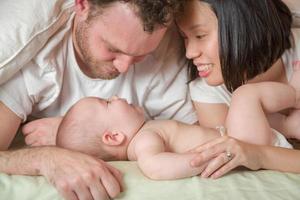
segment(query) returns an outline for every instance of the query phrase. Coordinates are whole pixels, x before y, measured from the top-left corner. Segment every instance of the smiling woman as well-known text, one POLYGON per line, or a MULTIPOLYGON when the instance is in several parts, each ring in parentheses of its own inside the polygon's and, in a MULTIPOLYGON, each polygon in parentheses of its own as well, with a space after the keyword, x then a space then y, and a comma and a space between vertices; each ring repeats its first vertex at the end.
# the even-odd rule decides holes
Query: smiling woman
POLYGON ((278 112, 286 108, 298 108, 295 98, 298 87, 296 83, 299 79, 298 72, 292 69, 300 58, 299 50, 300 29, 291 29, 292 18, 291 13, 287 6, 280 0, 262 0, 258 1, 236 0, 217 1, 207 0, 192 0, 187 2, 183 14, 176 20, 185 41, 186 55, 191 61, 191 78, 195 80, 190 83, 191 96, 198 114, 198 119, 201 126, 213 128, 220 125, 226 126, 229 135, 195 149, 200 154, 191 162, 195 166, 199 166, 205 162, 212 160, 202 174, 203 177, 219 177, 237 166, 242 165, 255 170, 260 168, 275 169, 282 171, 300 172, 300 166, 299 162, 292 167, 282 163, 290 163, 298 157, 300 151, 276 148, 269 146, 256 147, 256 144, 271 145, 287 143, 282 134, 288 137, 299 138, 299 134, 296 130, 291 131, 291 126, 299 115, 294 112, 284 115, 278 112), (224 164, 222 157, 227 152, 234 157, 224 164), (282 161, 278 164, 277 153, 281 155, 282 161), (275 113, 270 117, 265 117, 266 112, 275 113), (292 74, 294 78, 291 85, 287 84, 291 80, 292 74), (236 140, 228 136, 236 137, 240 140, 236 140), (244 142, 251 142, 251 145, 244 142))

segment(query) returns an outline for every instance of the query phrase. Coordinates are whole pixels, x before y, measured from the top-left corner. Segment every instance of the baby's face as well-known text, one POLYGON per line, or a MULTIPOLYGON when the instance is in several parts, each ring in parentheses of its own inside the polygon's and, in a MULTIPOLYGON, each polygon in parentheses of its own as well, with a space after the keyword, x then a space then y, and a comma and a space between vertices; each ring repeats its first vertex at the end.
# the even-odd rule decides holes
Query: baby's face
POLYGON ((143 124, 145 120, 144 115, 143 109, 138 106, 130 104, 124 99, 116 97, 112 97, 110 100, 106 100, 98 98, 94 98, 91 106, 92 106, 94 110, 94 116, 97 121, 102 124, 105 125, 108 130, 112 132, 116 131, 124 133, 130 140, 134 136, 143 124))
MULTIPOLYGON (((65 117, 68 119, 64 126, 65 128, 63 132, 61 128, 60 138, 64 141, 61 145, 64 147, 73 149, 102 158, 104 158, 102 154, 103 153, 101 140, 104 132, 121 133, 126 136, 126 143, 124 142, 119 149, 117 154, 120 159, 126 158, 127 145, 142 126, 145 120, 143 110, 141 107, 130 104, 124 99, 114 97, 109 100, 106 100, 95 97, 86 97, 77 102, 70 110, 65 117)), ((110 153, 114 154, 114 148, 112 148, 110 153)))

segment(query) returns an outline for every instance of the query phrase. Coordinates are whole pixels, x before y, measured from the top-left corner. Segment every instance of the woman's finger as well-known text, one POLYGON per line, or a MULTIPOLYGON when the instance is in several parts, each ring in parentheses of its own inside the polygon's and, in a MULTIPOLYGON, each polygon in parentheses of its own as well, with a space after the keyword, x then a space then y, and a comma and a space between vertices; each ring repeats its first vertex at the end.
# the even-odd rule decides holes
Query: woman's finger
POLYGON ((200 153, 196 153, 196 156, 192 159, 190 163, 192 167, 197 167, 205 163, 206 162, 210 161, 212 159, 217 157, 221 154, 225 152, 229 149, 231 149, 230 146, 228 146, 227 142, 223 142, 225 141, 218 143, 213 146, 210 146, 210 147, 206 149, 201 151, 200 153))
POLYGON ((205 151, 205 150, 210 149, 214 146, 218 145, 219 144, 227 141, 228 140, 228 136, 221 136, 223 137, 219 137, 211 140, 197 147, 190 151, 191 152, 193 153, 205 151))
POLYGON ((233 159, 226 163, 220 168, 215 171, 210 177, 214 179, 218 178, 222 176, 238 166, 239 166, 237 159, 238 160, 237 158, 233 158, 233 159))
POLYGON ((201 174, 202 179, 203 178, 206 178, 210 176, 221 167, 225 165, 229 162, 230 162, 231 157, 230 159, 225 152, 224 152, 209 162, 205 169, 204 170, 201 174))

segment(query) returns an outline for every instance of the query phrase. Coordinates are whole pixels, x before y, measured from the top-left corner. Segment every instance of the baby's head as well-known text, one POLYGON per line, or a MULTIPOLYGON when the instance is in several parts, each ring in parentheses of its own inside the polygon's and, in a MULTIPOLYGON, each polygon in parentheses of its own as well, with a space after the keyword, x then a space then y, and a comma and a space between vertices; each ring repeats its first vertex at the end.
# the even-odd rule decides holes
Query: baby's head
POLYGON ((98 157, 104 160, 127 160, 127 149, 128 145, 134 136, 142 126, 145 120, 144 118, 143 111, 140 107, 128 104, 126 100, 114 97, 109 101, 95 97, 87 97, 80 100, 74 105, 69 110, 64 117, 60 125, 57 135, 57 146, 82 152, 98 157))

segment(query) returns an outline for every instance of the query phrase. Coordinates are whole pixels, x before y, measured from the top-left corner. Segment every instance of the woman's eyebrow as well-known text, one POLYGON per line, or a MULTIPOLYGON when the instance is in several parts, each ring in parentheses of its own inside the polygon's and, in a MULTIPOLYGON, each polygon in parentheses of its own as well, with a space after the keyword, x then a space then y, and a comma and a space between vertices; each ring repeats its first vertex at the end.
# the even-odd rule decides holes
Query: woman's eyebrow
POLYGON ((202 23, 197 23, 199 24, 195 24, 189 27, 189 30, 193 30, 199 28, 201 28, 205 25, 202 23))

